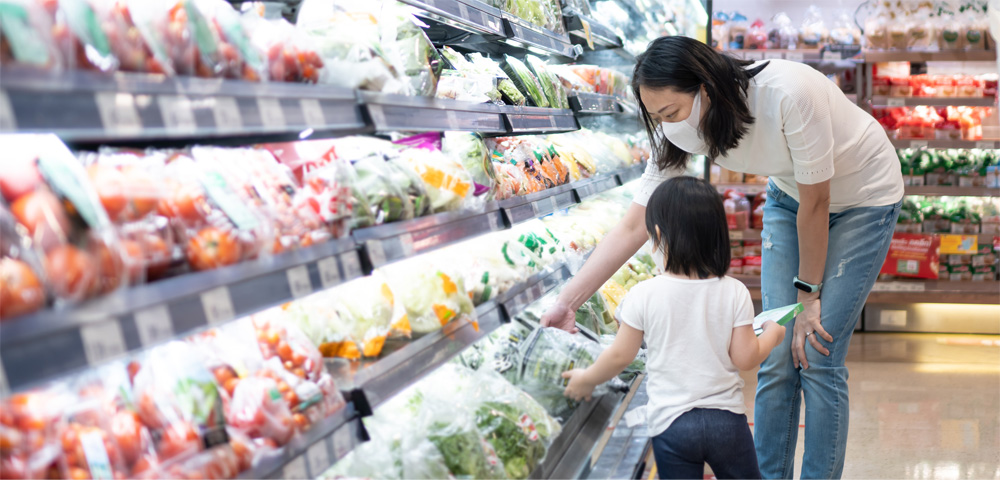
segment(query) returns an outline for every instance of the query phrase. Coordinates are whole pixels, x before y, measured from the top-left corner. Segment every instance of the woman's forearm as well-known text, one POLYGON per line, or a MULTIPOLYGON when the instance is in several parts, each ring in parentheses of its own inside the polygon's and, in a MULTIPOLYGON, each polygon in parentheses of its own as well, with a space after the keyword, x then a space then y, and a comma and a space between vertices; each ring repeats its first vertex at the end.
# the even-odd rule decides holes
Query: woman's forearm
MULTIPOLYGON (((805 203, 801 204, 797 213, 797 226, 799 253, 799 265, 798 276, 802 281, 813 284, 819 284, 823 282, 827 254, 829 235, 829 203, 822 201, 805 203)), ((799 291, 799 300, 812 300, 819 297, 819 293, 811 294, 799 291)))
POLYGON ((648 239, 645 229, 645 207, 632 203, 624 218, 605 237, 597 246, 588 260, 562 291, 558 299, 572 311, 576 310, 600 288, 648 239))

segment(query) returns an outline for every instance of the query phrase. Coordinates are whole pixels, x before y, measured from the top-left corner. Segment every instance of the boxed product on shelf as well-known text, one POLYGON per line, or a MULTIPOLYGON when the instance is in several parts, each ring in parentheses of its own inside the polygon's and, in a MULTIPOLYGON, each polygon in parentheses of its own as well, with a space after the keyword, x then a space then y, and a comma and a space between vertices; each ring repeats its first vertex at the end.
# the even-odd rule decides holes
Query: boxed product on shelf
POLYGON ((986 8, 984 3, 963 5, 961 11, 954 11, 953 7, 945 4, 934 6, 928 3, 910 2, 876 2, 865 22, 865 36, 868 48, 872 50, 901 50, 924 51, 949 50, 982 50, 990 47, 990 43, 985 12, 986 8))
POLYGON ((903 204, 895 228, 895 232, 908 233, 921 233, 925 230, 923 228, 924 218, 923 214, 918 203, 908 198, 904 198, 903 204))
POLYGON ((750 228, 751 208, 749 200, 741 193, 729 189, 725 194, 724 206, 729 230, 745 230, 750 228))

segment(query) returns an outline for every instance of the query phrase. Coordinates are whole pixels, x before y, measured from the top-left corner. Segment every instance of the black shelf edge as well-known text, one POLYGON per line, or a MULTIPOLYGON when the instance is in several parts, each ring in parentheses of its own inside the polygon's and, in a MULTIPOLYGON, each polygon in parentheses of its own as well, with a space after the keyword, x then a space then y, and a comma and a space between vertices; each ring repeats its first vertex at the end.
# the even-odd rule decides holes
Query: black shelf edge
POLYGON ((573 189, 579 201, 581 201, 614 188, 622 184, 617 173, 609 175, 600 175, 584 180, 579 181, 572 184, 573 189))
POLYGON ((363 391, 370 405, 373 409, 404 389, 416 382, 448 361, 463 350, 499 327, 503 321, 501 313, 495 302, 487 302, 476 307, 476 318, 468 320, 462 319, 450 322, 437 331, 426 335, 413 341, 405 346, 357 372, 354 377, 355 385, 363 391))
POLYGON ((497 303, 501 305, 507 318, 512 319, 518 316, 525 308, 544 296, 550 291, 569 280, 573 275, 568 264, 564 263, 559 263, 549 267, 544 270, 533 275, 524 282, 512 288, 496 299, 497 303))
POLYGON ((619 406, 612 418, 613 423, 617 418, 617 424, 610 424, 591 462, 592 466, 583 478, 590 479, 625 478, 640 478, 645 468, 647 456, 651 449, 651 442, 645 423, 631 427, 623 417, 637 408, 644 407, 648 402, 646 375, 641 374, 635 378, 629 392, 619 406))
POLYGON ((501 108, 507 121, 507 132, 513 134, 535 134, 569 132, 579 130, 580 126, 572 110, 535 107, 502 106, 501 108))
POLYGON ((527 50, 538 50, 574 61, 580 54, 582 50, 571 42, 568 34, 560 34, 532 24, 504 11, 502 15, 506 38, 500 40, 509 45, 527 50))
POLYGON ((312 429, 282 448, 277 455, 265 458, 238 477, 242 479, 299 478, 317 478, 335 463, 345 456, 359 444, 368 438, 360 419, 360 415, 354 408, 352 403, 348 402, 342 410, 314 425, 312 429))
POLYGON ((487 104, 479 104, 443 99, 386 94, 370 92, 360 92, 364 107, 373 123, 376 131, 384 132, 400 130, 407 131, 439 131, 452 130, 473 131, 483 133, 504 133, 508 132, 499 106, 487 104))
POLYGON ((641 177, 645 171, 645 164, 637 164, 622 170, 617 174, 620 184, 624 185, 641 177))
POLYGON ((156 282, 129 288, 75 307, 45 310, 0 323, 0 359, 10 388, 14 390, 167 341, 202 328, 226 322, 339 284, 362 275, 360 259, 353 239, 347 238, 281 254, 276 256, 210 271, 190 273, 156 282))
POLYGON ((485 211, 472 213, 466 212, 446 212, 416 219, 357 230, 353 232, 352 236, 358 245, 362 245, 369 265, 375 268, 418 254, 426 253, 454 243, 506 228, 503 216, 496 202, 490 202, 485 211))
POLYGON ((606 95, 586 92, 574 92, 576 93, 568 97, 571 109, 578 114, 597 115, 606 115, 619 114, 623 111, 619 104, 616 97, 610 95, 606 95))
POLYGON ((587 198, 614 188, 623 184, 622 176, 628 178, 640 176, 644 165, 634 165, 609 174, 600 174, 594 177, 558 186, 524 196, 516 197, 500 201, 499 206, 505 217, 508 225, 514 225, 545 216, 578 203, 587 198))
POLYGON ((418 16, 474 34, 500 37, 504 35, 504 27, 500 10, 496 8, 475 0, 402 0, 402 2, 417 8, 418 16))
POLYGON ((976 141, 968 140, 948 140, 926 139, 892 139, 891 142, 896 149, 909 148, 917 149, 919 148, 938 149, 970 149, 974 148, 985 149, 993 149, 1000 148, 1000 140, 980 140, 976 141))
POLYGON ((566 16, 564 11, 564 20, 568 31, 574 43, 586 46, 589 50, 588 33, 589 30, 589 40, 593 42, 595 49, 602 48, 623 48, 623 41, 613 29, 594 19, 578 12, 573 12, 566 16))

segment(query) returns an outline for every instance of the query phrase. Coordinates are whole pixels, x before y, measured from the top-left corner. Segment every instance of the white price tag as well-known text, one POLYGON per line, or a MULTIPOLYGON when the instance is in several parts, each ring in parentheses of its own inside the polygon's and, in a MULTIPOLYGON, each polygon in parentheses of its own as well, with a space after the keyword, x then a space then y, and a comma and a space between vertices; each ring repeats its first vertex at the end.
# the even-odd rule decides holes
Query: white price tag
POLYGON ((993 141, 977 141, 976 144, 975 148, 980 149, 993 149, 997 143, 993 141))
POLYGON ((318 477, 330 467, 331 462, 326 440, 322 439, 309 447, 306 454, 309 467, 312 477, 318 477))
POLYGON ((924 140, 914 140, 910 142, 910 148, 912 149, 916 149, 927 148, 928 146, 928 141, 924 140))
POLYGON ((886 102, 888 107, 901 107, 905 106, 906 102, 904 98, 896 97, 889 97, 886 102))
POLYGON ((454 130, 459 129, 459 120, 457 115, 455 111, 451 110, 445 110, 446 118, 446 122, 449 129, 454 130))
POLYGON ((183 96, 166 95, 162 95, 157 97, 158 104, 165 127, 169 132, 189 134, 194 133, 197 129, 197 123, 196 123, 190 100, 183 96))
POLYGON ((17 126, 16 122, 16 118, 14 114, 13 109, 8 96, 6 92, 0 91, 0 130, 16 130, 17 126))
POLYGON ((729 233, 731 242, 732 241, 738 241, 743 240, 744 236, 743 231, 739 230, 730 230, 729 233))
POLYGON ((495 213, 489 214, 489 219, 491 231, 498 231, 504 228, 503 222, 500 215, 495 213))
POLYGON ((377 105, 368 105, 368 111, 371 118, 376 127, 380 128, 386 125, 386 118, 384 110, 381 106, 377 105))
POLYGON ((326 125, 326 119, 318 99, 301 99, 300 103, 304 118, 307 126, 312 127, 321 127, 326 125))
POLYGON ((113 133, 125 135, 133 135, 141 132, 142 126, 138 112, 135 105, 135 99, 131 94, 110 92, 96 92, 95 99, 102 124, 105 130, 113 133))
POLYGON ((373 268, 376 268, 385 264, 386 262, 385 252, 381 240, 368 240, 366 245, 373 268))
POLYGON ((791 61, 800 62, 804 62, 804 54, 797 52, 787 52, 785 55, 785 59, 791 61))
POLYGON ((162 342, 171 339, 174 335, 171 318, 168 309, 166 305, 158 305, 147 309, 137 310, 134 314, 134 318, 140 341, 143 346, 148 346, 162 342))
POLYGON ((305 458, 300 455, 285 465, 282 471, 282 478, 289 480, 309 480, 309 477, 306 468, 305 458))
POLYGON ((784 55, 780 52, 765 51, 764 55, 764 59, 770 60, 771 59, 782 59, 784 55))
POLYGON ((126 348, 120 325, 116 319, 112 319, 95 324, 82 327, 80 332, 89 365, 95 365, 126 353, 126 348))
POLYGON ((217 129, 222 130, 239 130, 243 128, 243 123, 237 100, 232 97, 217 97, 212 111, 217 129))
POLYGON ((408 258, 414 254, 414 243, 413 238, 411 233, 405 233, 399 237, 400 244, 404 255, 408 258))
POLYGON ((340 256, 344 273, 344 280, 350 280, 358 278, 362 276, 362 270, 358 256, 353 253, 349 253, 340 256))
POLYGON ((258 109, 262 123, 265 127, 274 128, 282 128, 286 126, 284 114, 279 99, 275 98, 258 97, 257 99, 258 109))
POLYGON ((339 284, 341 280, 339 269, 337 264, 336 257, 332 256, 319 260, 317 263, 318 269, 320 274, 321 284, 324 289, 332 287, 339 284))
POLYGON ((749 60, 758 61, 763 59, 763 52, 759 51, 749 51, 744 51, 744 59, 749 60))
POLYGON ((201 299, 207 323, 211 325, 230 320, 235 317, 235 311, 227 286, 222 286, 205 292, 201 293, 201 299))
POLYGON ((293 298, 300 298, 308 295, 312 293, 312 286, 307 266, 301 265, 296 267, 286 270, 286 274, 291 292, 293 298))
POLYGON ((334 459, 337 460, 341 459, 349 453, 353 447, 354 442, 352 441, 354 425, 346 425, 336 431, 332 436, 332 440, 334 459))

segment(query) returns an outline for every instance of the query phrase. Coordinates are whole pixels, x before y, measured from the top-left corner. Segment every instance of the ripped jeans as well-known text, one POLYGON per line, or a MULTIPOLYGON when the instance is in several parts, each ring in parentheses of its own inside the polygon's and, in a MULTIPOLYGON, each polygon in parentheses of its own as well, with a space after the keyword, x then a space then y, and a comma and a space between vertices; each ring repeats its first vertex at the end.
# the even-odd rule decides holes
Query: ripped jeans
MULTIPOLYGON (((834 338, 833 343, 817 338, 831 353, 825 357, 807 343, 805 347, 809 369, 793 368, 791 350, 793 323, 788 324, 784 340, 763 363, 759 371, 754 414, 755 428, 754 437, 760 469, 764 478, 791 478, 794 472, 794 455, 797 439, 801 400, 805 398, 805 448, 801 478, 841 478, 843 471, 847 439, 849 411, 846 356, 852 333, 886 256, 902 202, 882 207, 861 207, 830 214, 828 251, 821 297, 821 321, 824 328, 834 338)), ((764 210, 762 286, 763 308, 768 310, 797 302, 797 290, 792 286, 793 277, 798 274, 797 201, 769 182, 764 210)))

